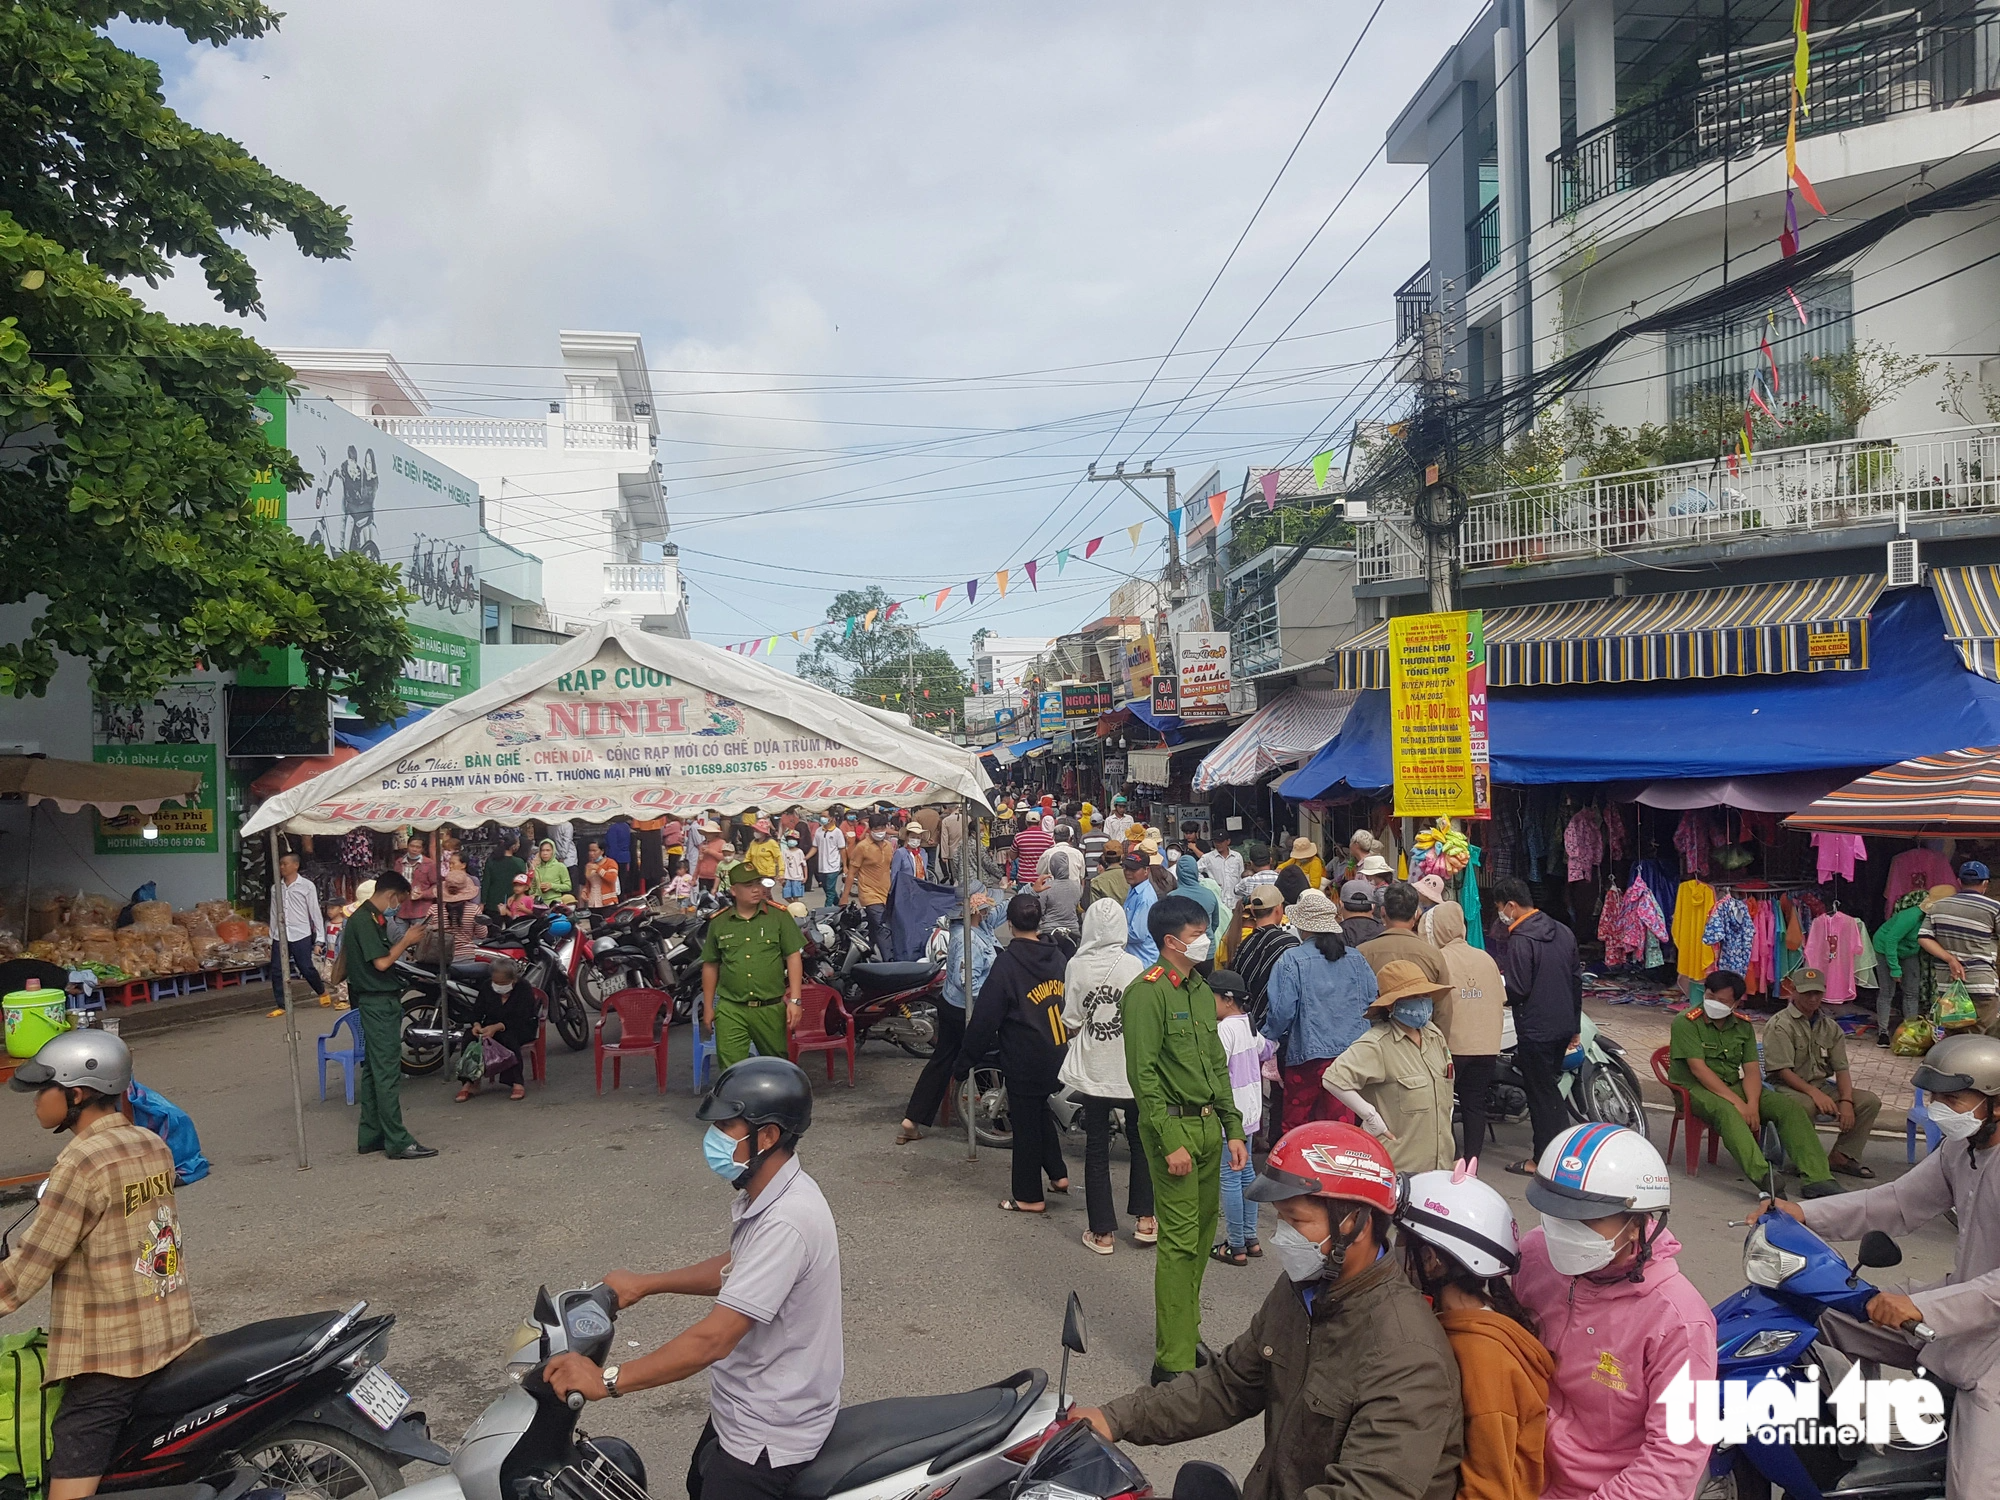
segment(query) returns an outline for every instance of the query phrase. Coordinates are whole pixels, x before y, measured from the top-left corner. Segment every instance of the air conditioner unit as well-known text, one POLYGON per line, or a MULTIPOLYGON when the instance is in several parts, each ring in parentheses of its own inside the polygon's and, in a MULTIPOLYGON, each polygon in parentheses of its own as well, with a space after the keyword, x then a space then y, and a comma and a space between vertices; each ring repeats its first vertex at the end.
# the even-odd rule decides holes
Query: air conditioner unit
POLYGON ((1918 538, 1898 537, 1888 542, 1886 564, 1886 588, 1895 589, 1915 586, 1923 580, 1918 538))

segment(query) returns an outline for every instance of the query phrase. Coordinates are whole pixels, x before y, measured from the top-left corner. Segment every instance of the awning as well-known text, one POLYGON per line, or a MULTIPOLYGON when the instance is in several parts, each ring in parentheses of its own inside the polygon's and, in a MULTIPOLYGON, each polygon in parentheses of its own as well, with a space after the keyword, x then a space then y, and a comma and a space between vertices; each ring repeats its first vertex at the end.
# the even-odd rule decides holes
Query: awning
POLYGON ((1978 565, 1930 568, 1929 579, 1944 617, 1946 636, 1952 640, 1966 668, 1987 679, 2000 682, 2000 565, 1978 565))
POLYGON ((1107 713, 1099 715, 1097 722, 1097 733, 1100 738, 1108 738, 1133 718, 1171 739, 1183 726, 1183 719, 1173 715, 1158 715, 1153 712, 1149 699, 1141 698, 1132 700, 1107 713))
MULTIPOLYGON (((1900 590, 1876 607, 1871 624, 1870 671, 1692 682, 1502 691, 1490 696, 1489 729, 1493 782, 1513 786, 1735 777, 1877 766, 1972 745, 2000 744, 2000 686, 1967 672, 1945 633, 1938 604, 1929 589, 1900 590)), ((1337 738, 1276 787, 1287 798, 1308 800, 1341 783, 1358 790, 1391 784, 1389 693, 1364 692, 1337 738)))
POLYGON ((1952 751, 1913 758, 1871 773, 1833 791, 1785 821, 1789 827, 1809 830, 1903 837, 2000 834, 2000 746, 1952 751))
POLYGON ((257 798, 267 798, 321 774, 337 765, 354 758, 359 752, 354 748, 342 744, 329 756, 292 756, 283 758, 251 783, 249 790, 257 798))
POLYGON ((1260 708, 1202 760, 1193 779, 1194 790, 1205 791, 1224 785, 1252 785, 1271 771, 1303 759, 1337 736, 1359 694, 1350 690, 1294 688, 1260 708))
MULTIPOLYGON (((1484 610, 1489 687, 1628 683, 1865 669, 1869 664, 1868 615, 1884 587, 1884 577, 1874 574, 1484 610)), ((1339 648, 1329 659, 1343 689, 1388 687, 1388 621, 1384 621, 1339 648)))
POLYGON ((431 711, 427 708, 417 707, 399 718, 377 726, 367 727, 358 720, 336 720, 334 736, 336 744, 360 751, 370 749, 383 740, 415 723, 431 711))
POLYGON ((166 801, 191 803, 201 790, 201 772, 44 758, 10 756, 0 758, 0 794, 24 795, 30 806, 52 800, 63 813, 74 814, 87 805, 114 817, 127 807, 152 815, 166 801))

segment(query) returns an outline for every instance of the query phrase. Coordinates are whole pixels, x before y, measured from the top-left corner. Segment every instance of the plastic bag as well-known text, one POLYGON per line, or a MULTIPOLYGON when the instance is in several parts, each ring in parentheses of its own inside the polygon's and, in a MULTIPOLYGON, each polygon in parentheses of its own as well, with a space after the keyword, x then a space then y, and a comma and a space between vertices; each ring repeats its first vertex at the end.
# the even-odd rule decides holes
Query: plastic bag
POLYGON ((478 1083, 486 1076, 484 1039, 474 1038, 459 1055, 454 1064, 454 1075, 463 1083, 478 1083))
POLYGON ((93 925, 109 927, 114 925, 122 904, 114 898, 101 894, 80 892, 69 901, 67 921, 73 925, 93 925))
POLYGON ((135 1123, 155 1133, 166 1143, 175 1161, 177 1184, 182 1185, 201 1180, 209 1174, 211 1167, 203 1155, 195 1126, 187 1112, 135 1080, 128 1087, 127 1098, 131 1105, 135 1123))
POLYGON ((495 1039, 482 1039, 478 1044, 484 1052, 483 1076, 489 1078, 495 1077, 513 1067, 517 1061, 515 1052, 495 1039))
POLYGON ((1942 985, 1937 999, 1935 1021, 1940 1029, 1947 1030, 1974 1025, 1978 1020, 1976 1007, 1963 981, 1952 980, 1942 985))
POLYGON ((134 903, 132 910, 133 925, 148 928, 164 928, 172 925, 173 910, 170 903, 162 901, 144 901, 134 903))
POLYGON ((1937 1029, 1928 1018, 1919 1016, 1907 1019, 1895 1030, 1890 1049, 1893 1055, 1904 1057, 1920 1057, 1925 1055, 1938 1039, 1937 1029))

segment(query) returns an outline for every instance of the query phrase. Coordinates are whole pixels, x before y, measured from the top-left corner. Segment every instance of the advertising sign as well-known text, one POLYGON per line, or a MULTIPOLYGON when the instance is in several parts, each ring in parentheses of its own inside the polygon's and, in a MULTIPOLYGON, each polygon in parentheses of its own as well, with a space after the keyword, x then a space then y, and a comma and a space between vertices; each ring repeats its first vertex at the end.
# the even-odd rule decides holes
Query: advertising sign
POLYGON ((1468 617, 1462 612, 1395 616, 1388 622, 1395 816, 1473 815, 1475 806, 1472 722, 1467 682, 1468 617))
POLYGON ((1486 818, 1491 814, 1490 751, 1488 736, 1487 657, 1483 629, 1483 612, 1467 611, 1468 631, 1467 688, 1473 773, 1474 818, 1486 818))
POLYGON ((1180 711, 1176 677, 1164 674, 1153 678, 1151 684, 1151 711, 1156 716, 1179 716, 1180 711))
POLYGON ((1093 719, 1099 714, 1110 711, 1116 706, 1115 695, 1112 684, 1102 683, 1063 685, 1060 690, 1064 719, 1073 721, 1093 719))
POLYGON ((164 804, 152 818, 159 835, 150 841, 142 835, 147 816, 136 813, 98 818, 94 844, 97 854, 215 853, 220 851, 215 733, 221 724, 222 709, 219 683, 170 683, 148 704, 115 704, 99 699, 93 701, 93 761, 100 763, 194 771, 201 773, 201 787, 191 805, 164 804))
POLYGON ((1040 735, 1047 736, 1061 732, 1064 726, 1062 693, 1058 692, 1045 692, 1037 695, 1037 730, 1040 735))
POLYGON ((1189 632, 1176 637, 1175 652, 1178 674, 1179 714, 1185 720, 1219 720, 1228 718, 1230 685, 1230 635, 1225 632, 1189 632))
POLYGON ((1146 696, 1150 691, 1158 666, 1155 641, 1153 635, 1145 634, 1125 643, 1125 672, 1128 698, 1136 699, 1146 696))
POLYGON ((234 686, 227 690, 225 749, 226 757, 280 757, 292 755, 324 756, 333 750, 331 720, 327 695, 302 689, 234 686))

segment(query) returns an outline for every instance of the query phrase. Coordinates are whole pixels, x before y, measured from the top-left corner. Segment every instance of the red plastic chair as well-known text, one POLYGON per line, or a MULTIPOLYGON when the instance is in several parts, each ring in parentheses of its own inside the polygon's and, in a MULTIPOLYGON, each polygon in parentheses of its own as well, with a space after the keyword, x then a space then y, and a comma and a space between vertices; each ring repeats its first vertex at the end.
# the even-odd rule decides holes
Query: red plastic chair
POLYGON ((845 1051, 850 1088, 855 1086, 855 1044, 852 1024, 842 1006, 837 992, 824 984, 808 983, 801 987, 801 1023, 788 1035, 788 1054, 795 1064, 804 1053, 826 1053, 826 1070, 829 1081, 834 1080, 834 1054, 845 1051), (826 1022, 830 1010, 847 1022, 840 1035, 829 1033, 826 1022))
POLYGON ((602 1075, 605 1058, 612 1059, 614 1092, 621 1086, 621 1061, 628 1057, 651 1056, 654 1062, 657 1092, 665 1093, 668 1062, 668 1036, 661 1022, 663 1013, 669 1009, 673 999, 665 991, 649 988, 627 988, 605 997, 594 1035, 594 1060, 597 1092, 602 1094, 602 1075), (615 1014, 620 1022, 619 1041, 607 1044, 603 1033, 606 1019, 615 1014))
POLYGON ((1705 1131, 1708 1137, 1707 1161, 1712 1165, 1716 1163, 1720 1141, 1719 1133, 1692 1110, 1690 1097, 1686 1088, 1672 1081, 1669 1075, 1671 1046, 1661 1046, 1651 1055, 1651 1066, 1657 1081, 1667 1089, 1675 1104, 1666 1158, 1671 1163, 1677 1134, 1685 1122, 1687 1130, 1686 1151, 1686 1170, 1691 1177, 1698 1174, 1701 1136, 1705 1131))

